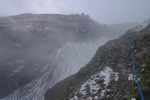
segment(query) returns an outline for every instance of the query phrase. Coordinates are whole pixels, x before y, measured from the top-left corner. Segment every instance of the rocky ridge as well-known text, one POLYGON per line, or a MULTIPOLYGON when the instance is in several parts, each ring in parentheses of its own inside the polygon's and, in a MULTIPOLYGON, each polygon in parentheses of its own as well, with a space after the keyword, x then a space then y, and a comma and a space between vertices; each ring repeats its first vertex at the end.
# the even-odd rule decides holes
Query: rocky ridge
MULTIPOLYGON (((149 55, 150 39, 149 41, 150 35, 150 23, 146 23, 148 24, 137 31, 137 29, 132 29, 127 31, 126 34, 122 35, 120 38, 113 40, 110 41, 103 46, 99 48, 96 54, 92 60, 83 68, 77 73, 60 82, 46 92, 45 96, 45 100, 86 100, 85 98, 89 98, 87 100, 127 100, 129 97, 131 89, 131 80, 130 78, 132 73, 131 71, 131 67, 129 66, 131 61, 130 56, 131 54, 129 46, 129 41, 133 42, 133 44, 134 44, 136 40, 136 48, 137 52, 136 53, 136 58, 138 62, 140 59, 144 59, 145 56, 149 55), (97 97, 101 92, 102 90, 98 88, 99 94, 97 95, 94 94, 89 92, 85 95, 85 94, 81 92, 82 88, 86 82, 89 82, 90 78, 91 77, 97 73, 99 73, 104 70, 108 66, 114 71, 119 73, 118 76, 119 77, 117 81, 113 80, 108 84, 107 89, 110 91, 105 91, 104 95, 101 98, 97 97), (143 54, 141 55, 138 57, 139 54, 143 54), (147 37, 149 39, 144 39, 147 37)), ((99 83, 99 85, 104 83, 103 81, 99 83)))

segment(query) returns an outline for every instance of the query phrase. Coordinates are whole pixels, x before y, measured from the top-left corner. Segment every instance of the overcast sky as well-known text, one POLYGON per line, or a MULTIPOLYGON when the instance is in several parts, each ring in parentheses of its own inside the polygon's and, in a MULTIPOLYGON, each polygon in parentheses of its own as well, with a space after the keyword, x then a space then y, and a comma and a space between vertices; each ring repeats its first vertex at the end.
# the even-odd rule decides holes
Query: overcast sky
POLYGON ((126 22, 135 22, 142 21, 146 19, 150 18, 150 0, 0 0, 0 16, 4 16, 13 15, 24 13, 57 13, 64 14, 81 13, 83 12, 90 15, 93 19, 97 20, 102 23, 105 24, 125 23, 126 22))

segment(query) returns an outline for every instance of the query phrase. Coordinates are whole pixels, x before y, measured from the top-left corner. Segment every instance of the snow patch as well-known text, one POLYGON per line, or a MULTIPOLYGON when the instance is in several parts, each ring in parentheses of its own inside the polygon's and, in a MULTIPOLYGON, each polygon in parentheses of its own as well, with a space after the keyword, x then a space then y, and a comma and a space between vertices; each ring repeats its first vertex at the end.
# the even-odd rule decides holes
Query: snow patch
MULTIPOLYGON (((106 91, 108 91, 107 86, 109 85, 110 81, 118 81, 119 75, 120 74, 116 72, 112 72, 114 71, 109 67, 107 67, 102 71, 101 71, 98 73, 92 76, 91 77, 90 79, 83 83, 81 87, 76 91, 73 97, 72 96, 70 100, 80 100, 80 99, 82 100, 88 97, 93 98, 95 98, 94 100, 97 100, 103 97, 104 96, 106 91)), ((90 99, 92 100, 94 99, 90 99)))
POLYGON ((128 74, 128 80, 133 80, 133 74, 128 74))
POLYGON ((133 100, 137 100, 134 98, 130 99, 133 100))

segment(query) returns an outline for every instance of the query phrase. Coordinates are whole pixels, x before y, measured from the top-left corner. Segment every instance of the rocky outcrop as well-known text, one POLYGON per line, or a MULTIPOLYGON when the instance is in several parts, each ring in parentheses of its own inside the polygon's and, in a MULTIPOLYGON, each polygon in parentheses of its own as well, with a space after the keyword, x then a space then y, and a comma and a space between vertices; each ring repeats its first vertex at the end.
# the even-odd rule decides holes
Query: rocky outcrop
MULTIPOLYGON (((103 46, 99 48, 96 54, 92 60, 83 68, 77 73, 60 82, 53 87, 48 90, 45 95, 45 100, 87 100, 85 99, 92 100, 127 100, 129 96, 128 93, 130 93, 131 89, 131 80, 130 82, 131 73, 130 58, 130 54, 131 56, 129 41, 133 43, 136 48, 136 55, 140 55, 138 54, 142 52, 142 59, 144 55, 149 55, 149 46, 150 40, 149 42, 150 32, 150 23, 148 24, 142 28, 137 30, 133 29, 129 30, 126 34, 122 36, 118 39, 112 40, 107 43, 103 46), (93 81, 93 76, 98 75, 95 73, 100 73, 108 67, 108 66, 114 71, 118 73, 118 77, 117 81, 113 80, 114 78, 109 79, 111 80, 107 86, 107 88, 105 84, 102 89, 101 85, 105 83, 105 81, 101 81, 97 84, 95 81, 96 77, 93 81), (87 87, 85 86, 97 87, 93 89, 96 92, 90 92, 91 87, 87 87), (103 92, 101 91, 105 91, 102 96, 100 94, 103 92), (144 39, 147 37, 148 39, 144 39)), ((103 78, 99 76, 98 79, 103 80, 103 78)))

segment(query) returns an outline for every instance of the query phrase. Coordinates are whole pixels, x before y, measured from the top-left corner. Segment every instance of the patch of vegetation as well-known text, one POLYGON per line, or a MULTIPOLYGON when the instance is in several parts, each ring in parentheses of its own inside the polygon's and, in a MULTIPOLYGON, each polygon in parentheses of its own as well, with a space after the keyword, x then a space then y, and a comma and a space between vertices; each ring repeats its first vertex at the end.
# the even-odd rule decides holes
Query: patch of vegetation
MULTIPOLYGON (((150 98, 150 76, 149 78, 150 72, 150 56, 145 56, 143 60, 141 61, 139 65, 138 70, 140 81, 140 83, 142 90, 145 100, 149 100, 150 98)), ((136 98, 136 100, 141 100, 138 90, 136 82, 134 80, 134 87, 130 93, 129 94, 129 100, 131 100, 131 98, 136 98)))
MULTIPOLYGON (((150 72, 150 56, 148 51, 147 54, 138 61, 138 72, 140 80, 140 83, 142 90, 145 100, 150 100, 150 76, 149 78, 150 72)), ((136 51, 136 52, 140 52, 141 51, 143 47, 149 47, 150 45, 150 34, 147 34, 143 36, 138 38, 133 41, 133 46, 135 47, 136 51)), ((136 100, 141 100, 138 90, 137 85, 135 80, 134 82, 134 86, 133 88, 129 94, 128 99, 131 100, 131 98, 136 98, 136 100)))
MULTIPOLYGON (((150 34, 147 34, 145 35, 135 39, 133 42, 133 45, 137 51, 139 51, 143 48, 140 47, 146 47, 150 45, 150 34)), ((140 33, 143 34, 145 33, 140 33)))

